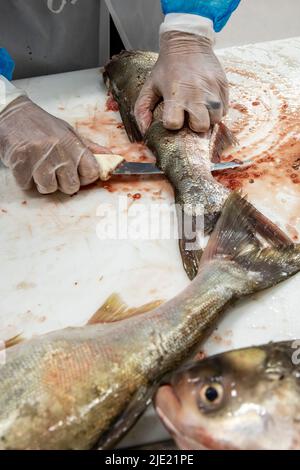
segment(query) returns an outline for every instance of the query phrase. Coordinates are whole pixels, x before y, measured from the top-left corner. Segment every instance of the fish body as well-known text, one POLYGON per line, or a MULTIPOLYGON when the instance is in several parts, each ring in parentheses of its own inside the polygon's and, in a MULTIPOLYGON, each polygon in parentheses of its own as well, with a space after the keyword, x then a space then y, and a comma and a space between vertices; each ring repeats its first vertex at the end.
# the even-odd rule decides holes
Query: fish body
POLYGON ((162 386, 157 393, 155 401, 158 412, 166 426, 174 436, 180 448, 193 450, 202 449, 237 450, 287 450, 300 449, 300 341, 288 341, 226 352, 191 364, 173 375, 169 385, 162 386))
MULTIPOLYGON (((159 104, 154 111, 153 121, 145 136, 141 137, 134 115, 134 107, 142 87, 150 73, 157 60, 157 53, 135 51, 131 52, 125 51, 111 60, 105 68, 104 76, 117 103, 129 138, 134 141, 144 140, 156 157, 156 164, 164 172, 174 189, 176 202, 183 212, 183 216, 194 219, 202 217, 204 221, 204 228, 206 233, 210 233, 214 226, 228 195, 229 191, 212 176, 212 163, 227 145, 234 143, 234 138, 224 125, 216 125, 214 129, 204 134, 198 134, 192 131, 187 124, 181 131, 170 131, 164 128, 162 120, 163 103, 159 104)), ((196 254, 188 251, 184 240, 181 247, 184 264, 191 279, 196 275, 198 261, 196 254)), ((182 229, 184 237, 188 239, 193 235, 182 229)))
MULTIPOLYGON (((172 185, 175 193, 175 201, 177 205, 179 245, 184 267, 189 278, 193 279, 197 274, 202 254, 201 240, 203 233, 209 234, 213 229, 230 192, 212 176, 212 162, 218 162, 221 154, 228 146, 237 144, 236 139, 223 123, 217 125, 207 133, 203 134, 195 133, 186 125, 179 131, 172 131, 165 129, 162 118, 163 110, 163 102, 159 103, 154 110, 152 123, 143 137, 140 132, 134 116, 134 108, 140 92, 158 58, 157 54, 149 52, 131 51, 125 51, 112 58, 105 68, 104 79, 119 107, 122 119, 129 137, 133 141, 144 141, 156 156, 156 165, 161 169, 172 185)), ((257 229, 264 237, 268 229, 271 234, 271 238, 277 237, 278 242, 285 244, 290 240, 278 228, 273 225, 260 214, 256 213, 256 223, 257 229)))
MULTIPOLYGON (((0 449, 89 449, 97 445, 102 449, 112 447, 130 428, 145 409, 159 381, 192 356, 221 315, 228 303, 235 299, 274 285, 300 270, 300 246, 291 246, 263 248, 261 241, 255 236, 254 208, 238 195, 233 193, 229 198, 203 256, 198 275, 184 291, 172 300, 145 314, 136 315, 122 320, 108 323, 108 305, 103 309, 105 324, 95 323, 101 321, 101 311, 95 314, 90 325, 80 328, 71 328, 52 333, 14 346, 7 350, 5 363, 0 366, 0 449)), ((118 304, 114 310, 120 310, 118 304)))

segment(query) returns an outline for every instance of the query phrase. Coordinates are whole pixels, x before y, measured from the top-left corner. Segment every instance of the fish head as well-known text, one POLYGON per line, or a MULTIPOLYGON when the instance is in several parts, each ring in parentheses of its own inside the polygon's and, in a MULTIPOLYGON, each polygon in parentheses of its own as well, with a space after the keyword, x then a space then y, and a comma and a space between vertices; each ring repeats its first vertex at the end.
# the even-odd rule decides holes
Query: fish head
POLYGON ((213 449, 232 450, 257 449, 287 449, 300 445, 300 413, 299 398, 300 384, 294 373, 290 373, 290 367, 286 368, 281 357, 270 359, 263 348, 250 348, 225 353, 187 366, 173 375, 168 383, 159 388, 154 402, 158 415, 181 449, 188 450, 213 449))

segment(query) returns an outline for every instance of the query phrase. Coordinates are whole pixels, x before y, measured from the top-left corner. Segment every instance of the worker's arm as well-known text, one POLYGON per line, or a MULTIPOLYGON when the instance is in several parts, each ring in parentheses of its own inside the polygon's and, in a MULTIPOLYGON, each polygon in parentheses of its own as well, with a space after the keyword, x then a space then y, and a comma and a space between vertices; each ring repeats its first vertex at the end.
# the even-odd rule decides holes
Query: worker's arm
POLYGON ((145 84, 137 101, 135 109, 136 118, 142 132, 144 134, 152 121, 152 112, 159 99, 164 98, 164 111, 163 122, 165 127, 171 130, 178 130, 183 127, 186 112, 189 117, 189 125, 195 132, 205 132, 214 124, 219 122, 228 110, 228 84, 225 73, 213 50, 215 38, 215 33, 221 30, 239 4, 241 0, 162 0, 162 5, 165 15, 165 20, 160 29, 160 52, 158 61, 151 75, 145 84))
MULTIPOLYGON (((78 191, 81 185, 89 184, 99 178, 99 167, 93 155, 73 128, 66 122, 51 115, 32 102, 23 91, 19 90, 9 81, 12 77, 14 64, 5 49, 0 49, 0 160, 11 169, 19 185, 24 189, 28 189, 35 184, 40 193, 46 194, 54 192, 58 189, 67 194, 73 194, 78 191)), ((108 149, 103 149, 104 153, 108 153, 108 149)))

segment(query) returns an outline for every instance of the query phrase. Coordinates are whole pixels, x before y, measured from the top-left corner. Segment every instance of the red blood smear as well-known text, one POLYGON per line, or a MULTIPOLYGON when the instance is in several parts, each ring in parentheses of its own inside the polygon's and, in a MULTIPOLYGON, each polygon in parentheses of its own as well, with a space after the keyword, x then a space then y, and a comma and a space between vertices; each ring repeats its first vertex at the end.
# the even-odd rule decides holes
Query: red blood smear
POLYGON ((137 200, 141 199, 142 195, 139 193, 137 193, 132 196, 133 198, 133 199, 137 200))
POLYGON ((119 107, 117 102, 114 99, 110 93, 106 103, 106 111, 110 111, 117 112, 119 111, 119 107))
POLYGON ((112 193, 116 191, 116 189, 110 184, 107 184, 103 185, 103 188, 109 192, 112 193))
MULTIPOLYGON (((219 182, 232 190, 242 189, 249 183, 253 183, 258 179, 262 179, 267 178, 270 184, 276 185, 292 183, 293 185, 298 185, 300 190, 300 141, 298 136, 299 120, 299 111, 297 110, 293 113, 285 113, 288 108, 288 103, 283 103, 280 109, 280 113, 278 125, 274 129, 274 134, 277 138, 272 146, 266 151, 262 152, 253 165, 245 169, 238 169, 219 172, 215 172, 214 175, 219 182)), ((222 159, 225 161, 232 160, 237 157, 245 161, 248 157, 248 152, 254 149, 250 147, 248 148, 238 148, 237 152, 222 159)), ((259 101, 254 101, 253 105, 259 105, 259 101)))
POLYGON ((251 104, 254 106, 259 106, 260 104, 260 102, 259 101, 255 101, 251 104))
POLYGON ((237 110, 238 111, 243 114, 248 114, 248 110, 247 110, 246 106, 243 105, 239 103, 233 103, 232 106, 232 108, 237 110))

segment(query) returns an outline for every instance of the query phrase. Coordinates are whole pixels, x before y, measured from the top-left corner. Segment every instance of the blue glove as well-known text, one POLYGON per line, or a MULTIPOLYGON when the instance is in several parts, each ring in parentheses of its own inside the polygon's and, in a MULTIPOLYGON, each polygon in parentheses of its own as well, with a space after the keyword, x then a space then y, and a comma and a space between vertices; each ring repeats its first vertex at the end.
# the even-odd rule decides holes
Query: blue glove
POLYGON ((9 80, 12 80, 12 77, 15 66, 14 62, 5 48, 0 48, 0 75, 2 75, 9 80))
POLYGON ((165 15, 171 13, 182 13, 198 15, 213 20, 215 32, 219 32, 226 24, 234 10, 237 8, 241 0, 161 0, 163 11, 165 15))

